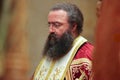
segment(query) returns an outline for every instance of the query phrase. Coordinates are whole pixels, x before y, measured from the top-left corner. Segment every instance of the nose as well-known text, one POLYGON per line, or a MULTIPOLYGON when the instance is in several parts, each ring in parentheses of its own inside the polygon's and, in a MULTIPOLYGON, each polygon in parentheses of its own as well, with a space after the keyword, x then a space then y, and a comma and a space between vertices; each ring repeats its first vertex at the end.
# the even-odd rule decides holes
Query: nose
POLYGON ((51 23, 49 26, 49 33, 54 33, 55 31, 55 29, 53 25, 51 23))

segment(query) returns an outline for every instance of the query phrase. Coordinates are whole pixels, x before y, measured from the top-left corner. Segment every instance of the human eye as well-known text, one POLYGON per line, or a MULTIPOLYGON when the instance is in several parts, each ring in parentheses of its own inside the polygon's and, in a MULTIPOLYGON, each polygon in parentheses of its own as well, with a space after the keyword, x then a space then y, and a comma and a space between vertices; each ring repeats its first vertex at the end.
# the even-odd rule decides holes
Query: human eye
POLYGON ((58 28, 63 25, 61 24, 63 23, 56 22, 55 21, 54 25, 57 29, 58 28))

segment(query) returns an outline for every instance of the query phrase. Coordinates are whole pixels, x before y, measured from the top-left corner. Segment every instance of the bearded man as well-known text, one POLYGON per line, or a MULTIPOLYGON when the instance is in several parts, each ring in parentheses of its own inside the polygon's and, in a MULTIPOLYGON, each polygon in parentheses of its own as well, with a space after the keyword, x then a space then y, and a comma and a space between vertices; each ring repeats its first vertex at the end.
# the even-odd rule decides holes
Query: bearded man
POLYGON ((91 62, 92 58, 91 55, 93 48, 93 46, 83 37, 79 34, 82 32, 83 22, 83 16, 80 10, 76 5, 68 3, 60 3, 53 6, 48 15, 49 33, 49 35, 44 48, 43 53, 43 58, 37 68, 33 76, 33 80, 78 80, 76 79, 83 80, 89 80, 89 79, 91 75, 91 69, 92 65, 91 62))

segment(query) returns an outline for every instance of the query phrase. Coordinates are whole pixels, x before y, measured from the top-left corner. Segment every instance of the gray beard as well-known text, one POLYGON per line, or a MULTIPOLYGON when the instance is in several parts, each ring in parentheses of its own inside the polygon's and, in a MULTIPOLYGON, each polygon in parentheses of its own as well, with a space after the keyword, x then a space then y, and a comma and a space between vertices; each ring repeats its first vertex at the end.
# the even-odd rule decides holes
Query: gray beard
POLYGON ((71 49, 73 41, 73 38, 70 32, 69 31, 65 32, 59 39, 54 33, 50 34, 49 35, 44 48, 43 52, 43 56, 47 56, 49 58, 54 60, 59 59, 63 56, 68 53, 69 50, 71 49))

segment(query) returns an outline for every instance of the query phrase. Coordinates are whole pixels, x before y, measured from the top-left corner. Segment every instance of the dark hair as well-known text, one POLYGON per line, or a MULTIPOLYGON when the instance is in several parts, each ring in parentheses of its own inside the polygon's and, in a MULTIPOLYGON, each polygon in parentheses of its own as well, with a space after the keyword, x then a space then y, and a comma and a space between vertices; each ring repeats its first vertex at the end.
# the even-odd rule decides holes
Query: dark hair
POLYGON ((74 26, 72 25, 77 24, 77 30, 79 35, 82 31, 83 23, 83 17, 82 13, 78 7, 74 4, 68 3, 59 3, 57 4, 56 5, 52 7, 51 11, 59 10, 63 10, 67 12, 68 18, 68 24, 69 22, 70 26, 74 26))

